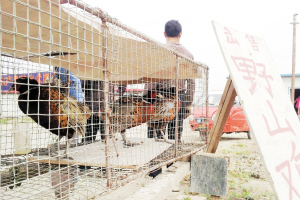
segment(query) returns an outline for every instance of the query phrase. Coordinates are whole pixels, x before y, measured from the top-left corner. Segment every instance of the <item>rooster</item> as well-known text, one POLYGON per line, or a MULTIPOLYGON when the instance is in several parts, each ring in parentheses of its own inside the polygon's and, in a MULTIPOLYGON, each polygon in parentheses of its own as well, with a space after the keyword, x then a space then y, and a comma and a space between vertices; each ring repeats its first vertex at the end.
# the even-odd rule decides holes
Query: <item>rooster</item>
MULTIPOLYGON (((121 97, 118 103, 114 104, 110 109, 109 118, 111 126, 110 130, 112 134, 119 132, 121 133, 124 143, 129 146, 135 145, 138 143, 133 143, 127 140, 125 133, 126 129, 132 128, 147 122, 149 122, 149 126, 153 126, 158 123, 163 127, 176 116, 175 110, 176 104, 180 108, 180 101, 176 100, 174 96, 166 96, 162 95, 156 91, 149 91, 147 95, 143 97, 134 97, 136 96, 128 97, 121 97)), ((105 113, 100 114, 101 121, 105 121, 105 113)), ((163 135, 165 142, 166 139, 163 135)))
MULTIPOLYGON (((70 145, 69 139, 73 137, 75 133, 84 136, 85 132, 85 126, 89 117, 90 119, 90 111, 88 107, 77 101, 77 99, 69 94, 67 89, 62 88, 52 85, 39 85, 37 81, 26 77, 23 77, 16 80, 16 83, 9 88, 9 91, 14 90, 19 91, 18 104, 21 111, 32 119, 41 126, 47 129, 52 133, 59 136, 57 142, 59 142, 63 136, 67 136, 66 148, 64 153, 67 158, 67 150, 70 145)), ((51 156, 55 155, 55 148, 53 144, 50 149, 50 154, 51 156)))
POLYGON ((154 112, 154 116, 153 114, 147 123, 147 127, 152 127, 154 131, 154 137, 156 141, 160 141, 157 137, 157 135, 156 130, 160 130, 161 136, 163 138, 163 142, 167 140, 164 133, 165 133, 165 129, 166 125, 176 117, 176 102, 178 107, 178 112, 181 105, 181 104, 180 100, 174 101, 176 100, 176 96, 175 95, 171 93, 167 93, 160 91, 158 95, 159 100, 154 102, 155 111, 154 112))

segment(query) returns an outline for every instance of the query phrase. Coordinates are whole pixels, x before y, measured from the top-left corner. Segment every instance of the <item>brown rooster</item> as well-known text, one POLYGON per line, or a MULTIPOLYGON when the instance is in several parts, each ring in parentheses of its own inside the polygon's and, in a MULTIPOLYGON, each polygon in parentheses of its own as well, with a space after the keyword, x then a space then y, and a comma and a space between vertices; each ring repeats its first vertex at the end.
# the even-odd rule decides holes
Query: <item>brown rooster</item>
MULTIPOLYGON (((111 126, 111 131, 113 134, 119 132, 121 133, 124 143, 129 146, 137 144, 127 141, 125 134, 126 129, 132 128, 147 122, 149 126, 153 126, 156 124, 160 124, 160 126, 164 126, 176 116, 175 110, 176 104, 180 107, 180 101, 176 100, 174 96, 164 96, 160 94, 155 91, 149 91, 147 95, 143 97, 124 97, 120 98, 118 103, 114 104, 111 108, 109 115, 110 122, 111 126)), ((103 112, 100 117, 103 122, 105 119, 105 115, 103 112)), ((166 142, 166 138, 164 137, 164 138, 166 142)))
POLYGON ((176 101, 176 96, 169 93, 168 95, 168 93, 162 94, 164 93, 160 93, 156 96, 160 99, 154 103, 155 109, 154 113, 151 117, 147 123, 147 127, 152 127, 154 131, 154 136, 156 141, 158 141, 156 130, 160 130, 161 133, 164 141, 167 141, 164 132, 166 125, 176 117, 176 102, 179 110, 181 104, 180 100, 176 101))
MULTIPOLYGON (((77 101, 77 99, 69 94, 67 89, 51 85, 39 85, 37 81, 26 77, 23 77, 16 80, 16 83, 11 86, 9 90, 15 90, 20 92, 18 99, 18 103, 19 107, 23 113, 27 115, 31 118, 37 123, 41 126, 47 129, 54 134, 59 136, 58 141, 64 136, 68 137, 66 148, 64 154, 67 156, 66 154, 70 144, 69 139, 71 139, 75 133, 84 136, 85 132, 85 127, 87 120, 90 116, 90 111, 88 107, 77 101)), ((55 148, 53 144, 50 150, 51 156, 55 155, 55 148)))

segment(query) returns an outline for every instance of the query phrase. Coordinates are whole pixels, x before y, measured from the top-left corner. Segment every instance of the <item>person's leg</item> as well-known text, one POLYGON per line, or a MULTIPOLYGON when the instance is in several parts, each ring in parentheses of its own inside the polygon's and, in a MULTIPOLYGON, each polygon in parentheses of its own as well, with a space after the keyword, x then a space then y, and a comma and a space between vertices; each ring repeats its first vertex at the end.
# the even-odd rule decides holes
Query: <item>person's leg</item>
POLYGON ((175 118, 169 122, 168 125, 168 139, 173 140, 175 139, 175 118))
POLYGON ((181 102, 181 107, 179 111, 178 118, 179 118, 178 125, 178 140, 180 143, 181 139, 181 138, 183 130, 183 121, 186 114, 186 106, 187 104, 186 99, 186 95, 184 91, 182 91, 179 93, 179 97, 181 102))
MULTIPOLYGON (((186 110, 186 96, 184 91, 180 91, 182 92, 179 92, 179 98, 181 102, 181 106, 179 111, 178 114, 178 142, 179 140, 180 142, 183 129, 183 122, 186 110)), ((173 120, 168 123, 168 139, 170 139, 174 140, 175 138, 175 130, 176 124, 175 117, 173 120)))
POLYGON ((147 138, 153 138, 154 136, 153 132, 153 128, 151 127, 147 127, 147 138))

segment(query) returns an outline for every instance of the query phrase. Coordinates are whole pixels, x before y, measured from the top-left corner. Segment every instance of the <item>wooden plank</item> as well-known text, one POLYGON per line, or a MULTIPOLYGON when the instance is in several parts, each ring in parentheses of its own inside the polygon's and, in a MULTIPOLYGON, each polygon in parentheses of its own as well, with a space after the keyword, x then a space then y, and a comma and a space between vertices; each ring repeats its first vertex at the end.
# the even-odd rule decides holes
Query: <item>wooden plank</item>
MULTIPOLYGON (((127 138, 133 142, 139 142, 144 141, 141 144, 133 147, 124 146, 120 138, 117 139, 116 144, 119 154, 118 158, 111 142, 109 147, 110 149, 110 167, 115 167, 129 169, 137 169, 141 167, 145 164, 159 155, 169 148, 171 144, 163 142, 155 142, 154 139, 142 138, 127 138)), ((35 161, 41 163, 47 163, 65 165, 77 165, 99 167, 106 167, 105 143, 99 142, 94 142, 94 143, 73 148, 69 148, 68 155, 75 160, 63 159, 59 159, 54 157, 44 156, 34 156, 27 159, 30 161, 35 161)), ((62 154, 65 150, 61 150, 58 154, 62 154)))
MULTIPOLYGON (((13 15, 6 15, 6 20, 1 21, 1 30, 7 34, 2 34, 1 51, 23 59, 42 64, 62 67, 67 66, 77 76, 81 79, 90 80, 104 80, 103 71, 103 60, 95 58, 102 54, 102 49, 98 44, 102 44, 103 34, 98 35, 101 30, 101 23, 93 17, 83 16, 77 14, 75 10, 71 9, 66 9, 66 6, 61 6, 57 4, 58 0, 50 1, 46 0, 34 1, 30 1, 30 6, 34 8, 30 10, 30 18, 27 19, 27 7, 26 3, 19 3, 15 4, 9 0, 0 0, 1 13, 11 13, 13 9, 18 10, 15 14, 18 18, 26 19, 29 21, 18 20, 18 28, 13 32, 10 30, 14 30, 13 15), (40 23, 46 26, 52 25, 50 29, 44 28, 42 32, 39 30, 39 26, 30 26, 29 30, 26 23, 40 23), (51 51, 62 52, 70 52, 60 55, 42 56, 51 51), (14 45, 15 37, 17 37, 18 45, 14 45), (40 7, 45 13, 40 16, 40 7), (89 36, 85 37, 87 31, 89 32, 89 36), (25 36, 30 34, 30 40, 25 36), (52 30, 60 30, 60 33, 52 30), (44 42, 49 40, 53 42, 44 42), (30 52, 27 51, 30 46, 30 52), (85 27, 84 29, 79 27, 85 27)), ((180 54, 172 51, 160 44, 146 42, 139 40, 132 39, 117 28, 110 27, 108 34, 108 43, 107 59, 111 62, 107 62, 107 69, 111 74, 108 81, 117 82, 122 82, 126 84, 142 83, 156 79, 160 80, 175 79, 175 72, 173 63, 177 62, 174 53, 178 55, 180 54), (165 69, 158 68, 164 62, 165 69), (149 56, 149 49, 151 49, 151 56, 149 56), (130 76, 127 75, 130 71, 130 76)), ((179 79, 188 79, 202 78, 202 74, 207 65, 187 59, 180 59, 180 70, 184 70, 186 73, 178 73, 179 79)), ((67 1, 71 3, 75 1, 67 1)))
POLYGON ((226 85, 219 105, 213 124, 209 135, 208 146, 206 152, 209 153, 215 153, 222 135, 228 117, 231 109, 233 105, 235 97, 236 97, 236 92, 234 87, 230 75, 229 77, 226 85))

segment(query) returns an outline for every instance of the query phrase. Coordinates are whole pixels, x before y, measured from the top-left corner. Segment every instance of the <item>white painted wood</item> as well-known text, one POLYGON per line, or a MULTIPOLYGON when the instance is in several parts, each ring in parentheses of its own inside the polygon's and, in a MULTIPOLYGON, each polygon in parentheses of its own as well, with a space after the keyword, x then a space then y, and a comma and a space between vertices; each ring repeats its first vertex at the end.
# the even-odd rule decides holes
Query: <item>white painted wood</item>
POLYGON ((248 123, 253 131, 254 138, 258 147, 268 175, 269 179, 274 191, 279 199, 285 200, 300 199, 300 124, 292 104, 286 91, 281 77, 264 40, 232 29, 213 21, 214 28, 231 77, 245 113, 248 123))

